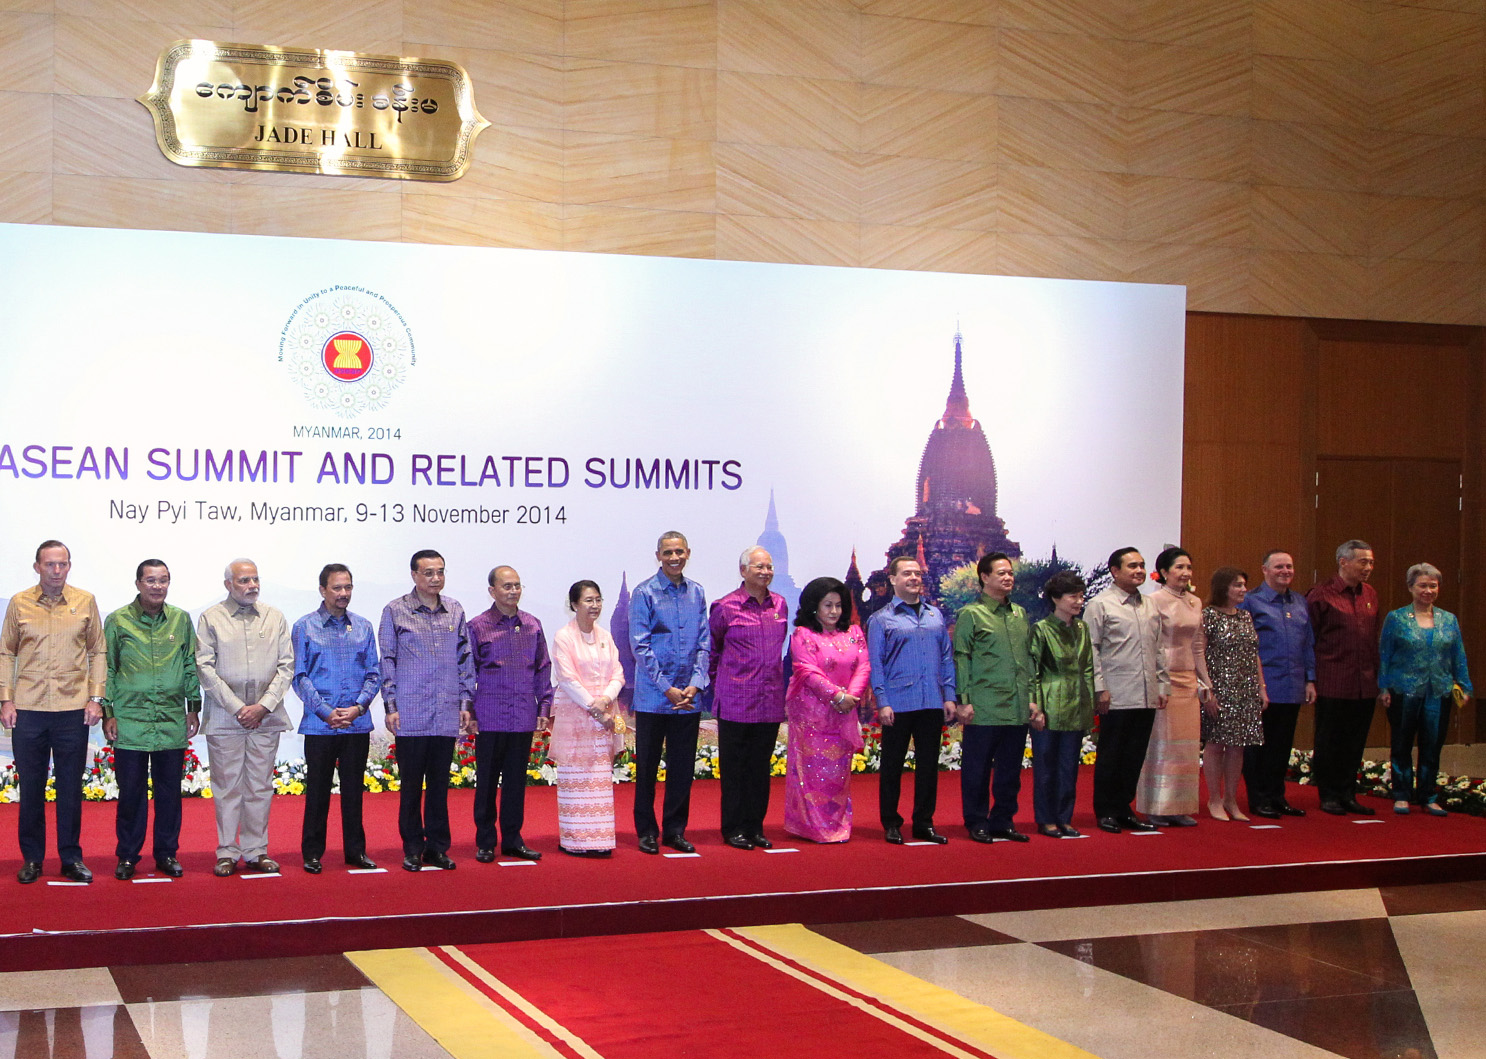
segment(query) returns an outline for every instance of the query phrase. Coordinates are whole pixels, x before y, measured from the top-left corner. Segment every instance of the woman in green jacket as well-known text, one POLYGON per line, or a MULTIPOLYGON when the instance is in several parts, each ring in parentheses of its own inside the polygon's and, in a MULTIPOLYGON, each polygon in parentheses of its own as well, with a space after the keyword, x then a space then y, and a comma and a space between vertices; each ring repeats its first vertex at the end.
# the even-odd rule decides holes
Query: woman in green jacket
POLYGON ((1054 574, 1047 581, 1042 592, 1053 606, 1053 613, 1033 626, 1030 645, 1033 667, 1031 734, 1035 818, 1040 833, 1047 837, 1081 837, 1071 824, 1083 736, 1093 723, 1095 698, 1093 656, 1088 629, 1080 617, 1084 604, 1085 582, 1077 574, 1065 570, 1054 574))

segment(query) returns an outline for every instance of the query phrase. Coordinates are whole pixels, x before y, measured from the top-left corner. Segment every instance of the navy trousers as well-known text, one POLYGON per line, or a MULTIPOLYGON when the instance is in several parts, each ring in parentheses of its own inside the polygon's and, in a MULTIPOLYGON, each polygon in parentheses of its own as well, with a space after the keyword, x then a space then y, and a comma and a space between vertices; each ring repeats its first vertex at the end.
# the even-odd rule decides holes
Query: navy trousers
POLYGON ((1017 810, 1021 779, 1021 768, 1027 740, 1027 725, 986 725, 966 724, 962 738, 961 780, 963 817, 967 829, 1011 830, 1017 810))
POLYGON ((83 772, 85 767, 88 730, 82 709, 53 712, 18 708, 16 725, 12 732, 12 744, 20 791, 18 822, 18 839, 23 861, 29 863, 43 863, 46 854, 45 791, 49 767, 54 765, 57 843, 60 860, 64 865, 81 861, 80 834, 83 772))
POLYGON ((694 770, 701 713, 658 713, 635 711, 635 746, 636 772, 633 815, 637 837, 656 836, 679 836, 685 832, 689 818, 689 799, 694 770), (655 783, 663 755, 666 768, 665 790, 661 823, 657 825, 654 804, 655 783))
POLYGON ((1077 779, 1083 735, 1083 730, 1045 730, 1031 732, 1034 812, 1036 823, 1040 826, 1055 824, 1070 825, 1075 805, 1077 779))
POLYGON ((533 732, 480 731, 476 737, 476 789, 473 813, 477 849, 515 850, 525 846, 522 837, 527 766, 530 758, 533 732), (497 806, 499 814, 499 829, 497 829, 497 806))
POLYGON ((114 748, 115 771, 119 794, 116 809, 116 857, 133 864, 139 861, 147 829, 150 795, 148 780, 153 777, 154 827, 152 852, 156 862, 175 857, 178 851, 182 817, 181 781, 184 763, 185 748, 147 751, 114 748))

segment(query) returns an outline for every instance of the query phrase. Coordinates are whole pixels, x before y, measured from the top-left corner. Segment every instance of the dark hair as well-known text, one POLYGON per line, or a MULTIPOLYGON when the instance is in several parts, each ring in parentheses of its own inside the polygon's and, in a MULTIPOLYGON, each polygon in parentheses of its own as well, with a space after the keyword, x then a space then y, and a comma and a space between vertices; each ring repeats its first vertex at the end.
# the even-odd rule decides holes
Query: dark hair
POLYGON ((1291 555, 1293 560, 1293 553, 1287 549, 1279 548, 1274 548, 1265 552, 1261 560, 1261 568, 1266 567, 1270 558, 1277 554, 1282 554, 1291 555))
POLYGON ((1087 588, 1086 581, 1075 572, 1070 570, 1060 570, 1051 575, 1043 585, 1043 596, 1052 603, 1065 595, 1076 594, 1082 596, 1087 588))
POLYGON ((168 566, 163 560, 155 559, 146 559, 138 564, 136 571, 136 581, 143 579, 145 569, 149 567, 159 567, 166 568, 168 574, 168 566))
POLYGON ((443 559, 442 555, 434 549, 422 549, 414 553, 410 561, 410 570, 416 573, 418 569, 418 563, 423 560, 428 559, 443 559))
POLYGON ((568 605, 570 610, 576 610, 576 606, 584 590, 591 588, 602 597, 602 592, 599 585, 592 580, 584 579, 573 583, 568 590, 568 605))
POLYGON ((1191 558, 1190 553, 1178 546, 1169 546, 1160 552, 1157 558, 1155 579, 1158 583, 1165 584, 1166 580, 1165 573, 1170 570, 1177 560, 1182 557, 1191 558))
POLYGON ((1139 553, 1139 549, 1132 546, 1118 549, 1111 553, 1107 565, 1111 572, 1121 567, 1125 556, 1132 553, 1139 553))
POLYGON ((35 555, 35 562, 40 562, 40 555, 42 551, 51 548, 61 547, 68 552, 68 560, 70 563, 70 549, 63 542, 54 539, 50 539, 42 542, 37 548, 35 555))
POLYGON ((331 563, 324 566, 319 574, 319 586, 322 590, 327 587, 329 579, 333 574, 344 573, 351 577, 351 571, 345 564, 337 563, 331 563))
POLYGON ((804 627, 818 633, 824 632, 816 612, 827 594, 836 593, 841 601, 842 613, 837 625, 837 630, 845 630, 851 626, 853 619, 853 606, 850 593, 843 582, 833 577, 818 577, 808 583, 802 590, 794 622, 795 626, 804 627))
POLYGON ((897 567, 902 563, 907 562, 913 562, 918 565, 918 560, 915 556, 905 555, 901 555, 892 558, 887 567, 887 576, 890 578, 896 575, 897 567))
POLYGON ((1229 590, 1233 582, 1241 578, 1247 582, 1249 577, 1243 570, 1232 566, 1223 566, 1214 571, 1211 578, 1211 589, 1209 601, 1209 605, 1216 607, 1225 607, 1229 605, 1229 590))
POLYGON ((990 573, 995 562, 1004 560, 1010 563, 1010 557, 1004 553, 997 551, 983 556, 978 560, 976 568, 977 577, 981 578, 990 573))

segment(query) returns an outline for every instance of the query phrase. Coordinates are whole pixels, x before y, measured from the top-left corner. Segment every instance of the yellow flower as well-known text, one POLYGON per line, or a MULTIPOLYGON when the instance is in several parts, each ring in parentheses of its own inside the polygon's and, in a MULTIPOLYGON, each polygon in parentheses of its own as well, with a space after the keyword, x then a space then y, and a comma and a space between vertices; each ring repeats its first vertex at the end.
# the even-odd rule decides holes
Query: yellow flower
POLYGON ((211 787, 207 786, 202 789, 201 796, 206 799, 212 799, 214 796, 211 787))
POLYGON ((369 778, 366 782, 367 790, 373 793, 380 793, 383 789, 381 784, 376 778, 369 778))
POLYGON ((305 785, 301 782, 296 781, 289 786, 290 793, 296 795, 303 795, 305 791, 305 785))

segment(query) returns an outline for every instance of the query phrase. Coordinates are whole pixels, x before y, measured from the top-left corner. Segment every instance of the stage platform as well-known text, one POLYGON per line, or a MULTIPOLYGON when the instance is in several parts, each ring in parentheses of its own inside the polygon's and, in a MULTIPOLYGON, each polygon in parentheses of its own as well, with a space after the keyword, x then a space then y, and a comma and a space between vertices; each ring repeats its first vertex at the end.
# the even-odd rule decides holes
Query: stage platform
MULTIPOLYGON (((554 789, 528 789, 525 841, 546 855, 540 863, 475 862, 470 791, 451 792, 456 871, 402 872, 395 793, 365 796, 369 853, 385 871, 348 874, 339 856, 337 809, 331 806, 332 847, 319 877, 302 872, 298 844, 303 798, 281 796, 274 801, 270 852, 285 868, 281 876, 212 877, 215 831, 210 800, 186 800, 179 881, 155 877, 148 853, 134 882, 114 880, 113 802, 85 804, 83 847, 97 880, 87 887, 63 882, 53 850, 41 882, 26 887, 14 882, 16 805, 0 805, 0 971, 319 954, 356 950, 797 922, 822 923, 1486 879, 1486 819, 1394 816, 1388 802, 1370 798, 1376 818, 1321 815, 1313 787, 1291 787, 1291 800, 1310 815, 1266 827, 1202 820, 1198 827, 1141 835, 1098 833, 1088 808, 1091 768, 1080 777, 1081 809, 1074 821, 1087 838, 982 845, 970 842, 958 820, 959 774, 942 773, 937 823, 950 844, 888 846, 876 821, 876 777, 856 778, 857 828, 850 843, 823 846, 792 839, 782 831, 783 780, 776 780, 768 829, 775 851, 740 851, 724 846, 716 829, 718 783, 699 780, 692 789, 692 856, 647 856, 636 850, 630 819, 632 784, 616 785, 620 847, 611 860, 574 859, 558 852, 554 789)), ((1028 789, 1018 827, 1032 831, 1028 789)))

